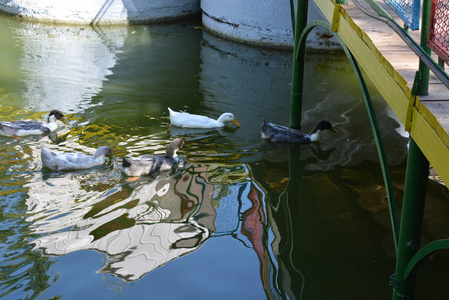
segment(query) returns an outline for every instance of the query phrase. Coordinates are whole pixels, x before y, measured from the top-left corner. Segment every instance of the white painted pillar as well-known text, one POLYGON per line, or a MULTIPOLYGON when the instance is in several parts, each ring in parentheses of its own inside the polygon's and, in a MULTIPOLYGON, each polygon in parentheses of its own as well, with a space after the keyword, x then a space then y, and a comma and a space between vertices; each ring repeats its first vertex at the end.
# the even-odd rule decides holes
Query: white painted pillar
MULTIPOLYGON (((201 0, 201 8, 203 12, 202 19, 204 27, 216 34, 234 40, 266 47, 289 48, 293 48, 293 36, 290 6, 289 0, 278 1, 268 0, 258 0, 257 3, 252 0, 201 0)), ((329 34, 326 30, 317 28, 310 34, 307 42, 309 47, 320 49, 332 47, 336 46, 335 40, 330 39, 329 34)), ((313 1, 309 2, 308 21, 317 20, 325 20, 313 1)))

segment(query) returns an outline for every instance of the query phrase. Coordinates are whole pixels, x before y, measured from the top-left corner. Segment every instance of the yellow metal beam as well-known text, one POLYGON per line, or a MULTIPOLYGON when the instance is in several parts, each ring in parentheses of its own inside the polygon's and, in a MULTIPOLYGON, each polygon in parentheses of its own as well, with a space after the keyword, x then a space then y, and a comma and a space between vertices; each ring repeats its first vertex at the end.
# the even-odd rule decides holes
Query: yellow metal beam
MULTIPOLYGON (((428 119, 432 120, 432 119, 436 120, 433 115, 426 109, 425 113, 421 114, 415 107, 412 116, 411 129, 410 133, 413 138, 421 150, 427 158, 445 184, 448 186, 449 180, 449 149, 440 135, 442 130, 436 130, 428 121, 428 119)), ((437 128, 441 128, 445 132, 443 128, 438 124, 437 128)), ((424 107, 421 103, 421 110, 424 107)))

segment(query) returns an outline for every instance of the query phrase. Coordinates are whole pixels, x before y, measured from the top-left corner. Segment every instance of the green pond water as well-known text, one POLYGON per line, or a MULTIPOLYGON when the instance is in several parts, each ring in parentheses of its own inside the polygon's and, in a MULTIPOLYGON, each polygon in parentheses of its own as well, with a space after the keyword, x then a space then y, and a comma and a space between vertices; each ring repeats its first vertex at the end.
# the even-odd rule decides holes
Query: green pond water
MULTIPOLYGON (((103 27, 77 27, 30 23, 0 15, 0 120, 41 119, 53 108, 65 112, 66 120, 56 135, 15 139, 0 136, 0 298, 5 299, 375 299, 391 299, 389 276, 394 273, 395 259, 387 205, 380 168, 368 119, 355 78, 345 57, 340 53, 308 54, 306 64, 305 102, 303 108, 303 127, 306 132, 320 119, 330 120, 339 133, 325 132, 317 145, 274 145, 260 140, 260 126, 263 119, 288 126, 292 53, 250 47, 223 40, 203 32, 195 22, 155 26, 103 27), (120 169, 121 157, 163 153, 173 137, 182 137, 186 144, 180 151, 181 165, 170 173, 158 174, 130 182, 120 169), (113 157, 107 164, 90 170, 71 172, 53 172, 41 169, 40 145, 54 150, 93 153, 98 146, 109 145, 113 150, 113 157), (223 112, 233 112, 242 126, 213 130, 183 130, 170 127, 167 108, 218 117, 223 112)), ((376 90, 371 91, 386 146, 399 207, 402 195, 408 138, 376 90)), ((417 299, 444 299, 448 265, 447 253, 432 255, 420 269, 417 286, 417 299)), ((447 189, 429 181, 429 198, 423 235, 425 241, 443 237, 449 228, 447 189)))

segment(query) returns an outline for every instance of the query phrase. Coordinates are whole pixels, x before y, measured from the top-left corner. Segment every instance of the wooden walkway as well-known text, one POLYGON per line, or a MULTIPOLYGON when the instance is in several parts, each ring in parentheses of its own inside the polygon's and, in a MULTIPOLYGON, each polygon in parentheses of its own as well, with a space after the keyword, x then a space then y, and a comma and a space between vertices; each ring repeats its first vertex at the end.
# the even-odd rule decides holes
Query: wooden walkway
MULTIPOLYGON (((418 145, 445 184, 449 187, 449 90, 431 73, 428 96, 415 97, 410 93, 416 71, 418 70, 419 58, 394 31, 386 24, 370 17, 357 8, 351 0, 347 5, 335 5, 331 0, 315 0, 317 5, 334 28, 356 59, 361 68, 374 84, 418 145)), ((380 5, 402 26, 403 22, 381 1, 377 0, 380 5)), ((420 42, 420 31, 410 31, 409 35, 413 37, 415 41, 420 42)), ((363 7, 371 11, 370 7, 365 1, 359 0, 363 7)), ((438 60, 435 55, 434 60, 438 60)))

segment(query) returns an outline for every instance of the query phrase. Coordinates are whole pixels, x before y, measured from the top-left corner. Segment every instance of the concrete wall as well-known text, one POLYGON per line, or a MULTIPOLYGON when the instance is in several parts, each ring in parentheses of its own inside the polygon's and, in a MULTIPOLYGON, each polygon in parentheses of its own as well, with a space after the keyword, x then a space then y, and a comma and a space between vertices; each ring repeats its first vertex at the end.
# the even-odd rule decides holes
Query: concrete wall
POLYGON ((181 18, 187 17, 200 12, 200 0, 168 0, 158 1, 136 0, 0 0, 0 10, 12 14, 20 16, 24 18, 50 22, 88 24, 116 24, 166 21, 181 18))

